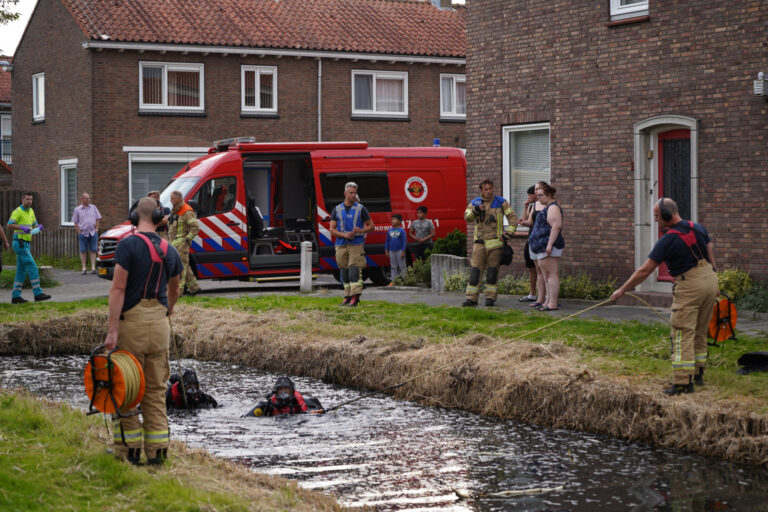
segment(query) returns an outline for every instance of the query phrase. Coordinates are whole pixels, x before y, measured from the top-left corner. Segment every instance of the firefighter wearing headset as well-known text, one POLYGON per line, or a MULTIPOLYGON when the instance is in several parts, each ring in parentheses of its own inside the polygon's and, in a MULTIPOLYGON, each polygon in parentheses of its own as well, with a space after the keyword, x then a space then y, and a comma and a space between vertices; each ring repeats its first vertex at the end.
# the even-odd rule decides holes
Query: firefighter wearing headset
POLYGON ((195 210, 184 201, 181 191, 172 191, 170 198, 173 207, 169 222, 169 239, 178 252, 182 260, 183 268, 180 281, 180 294, 184 293, 185 287, 189 295, 195 295, 201 291, 189 262, 189 251, 192 242, 200 230, 195 210))
POLYGON ((517 224, 517 217, 506 199, 495 195, 492 180, 486 179, 480 183, 479 188, 481 192, 480 196, 472 200, 467 207, 464 214, 466 222, 475 222, 474 241, 470 264, 470 275, 465 295, 466 299, 462 305, 466 307, 477 307, 483 273, 486 272, 486 282, 484 289, 486 306, 493 306, 497 298, 497 283, 504 242, 514 234, 517 224), (508 225, 504 226, 503 217, 507 217, 508 225))

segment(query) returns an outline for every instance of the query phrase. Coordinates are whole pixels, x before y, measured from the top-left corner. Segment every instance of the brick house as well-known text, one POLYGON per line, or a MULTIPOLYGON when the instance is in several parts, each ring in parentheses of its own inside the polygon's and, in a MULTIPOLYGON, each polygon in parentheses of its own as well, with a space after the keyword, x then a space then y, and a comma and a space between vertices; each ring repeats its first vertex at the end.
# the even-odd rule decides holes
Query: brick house
POLYGON ((13 58, 0 55, 0 191, 10 187, 12 178, 11 174, 12 156, 12 136, 11 95, 11 73, 7 70, 12 64, 13 58))
MULTIPOLYGON (((528 185, 542 179, 553 183, 564 212, 567 249, 562 262, 568 271, 587 271, 595 277, 627 277, 635 267, 644 262, 659 234, 651 210, 660 196, 671 196, 680 204, 682 216, 703 223, 713 236, 718 267, 737 266, 759 279, 768 279, 768 217, 765 205, 768 189, 768 103, 752 89, 759 71, 768 72, 768 4, 764 1, 557 0, 546 2, 515 0, 473 0, 467 4, 467 79, 469 100, 467 124, 468 196, 476 196, 476 184, 487 175, 495 180, 520 213, 528 185)), ((644 291, 670 291, 669 278, 662 273, 646 280, 644 291)))
POLYGON ((44 224, 67 226, 80 191, 89 191, 108 225, 124 220, 129 203, 152 189, 161 188, 182 165, 204 154, 214 140, 237 136, 254 136, 260 141, 308 141, 367 140, 371 145, 396 146, 431 145, 436 137, 444 145, 465 147, 465 8, 411 0, 235 0, 228 2, 180 0, 160 1, 39 0, 16 53, 13 68, 14 188, 28 188, 39 192, 36 211, 44 224))

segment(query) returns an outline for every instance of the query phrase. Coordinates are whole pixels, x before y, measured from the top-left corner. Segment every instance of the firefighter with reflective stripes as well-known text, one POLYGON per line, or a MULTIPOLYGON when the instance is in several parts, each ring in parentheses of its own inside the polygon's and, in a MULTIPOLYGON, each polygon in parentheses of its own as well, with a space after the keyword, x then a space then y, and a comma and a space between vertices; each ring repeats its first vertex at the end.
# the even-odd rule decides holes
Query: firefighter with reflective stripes
POLYGON ((162 464, 166 460, 169 443, 169 431, 166 409, 165 391, 170 372, 168 359, 170 328, 167 318, 172 312, 179 295, 179 277, 182 267, 178 252, 156 234, 155 229, 164 216, 154 199, 147 197, 140 199, 129 215, 132 224, 137 226, 136 232, 120 241, 115 252, 115 272, 109 295, 108 331, 104 344, 108 351, 119 345, 120 349, 130 352, 142 366, 145 380, 145 392, 140 403, 141 417, 134 411, 120 411, 123 417, 116 416, 113 426, 115 456, 139 465, 144 448, 148 464, 162 464))
POLYGON ((670 319, 671 329, 672 361, 674 380, 672 386, 664 390, 665 394, 692 393, 695 385, 703 385, 703 377, 707 359, 707 331, 719 289, 715 266, 713 245, 705 228, 699 224, 684 220, 680 217, 676 203, 670 198, 661 198, 654 207, 654 216, 660 227, 668 232, 657 241, 647 260, 610 298, 614 301, 643 281, 663 262, 667 265, 670 274, 674 277, 673 300, 670 319))
POLYGON ((375 229, 374 225, 366 208, 358 202, 357 192, 358 188, 357 183, 349 182, 345 184, 344 197, 344 202, 338 205, 331 213, 330 232, 335 238, 335 248, 336 262, 340 270, 340 279, 344 287, 344 298, 342 305, 353 307, 358 307, 363 287, 363 270, 366 266, 364 246, 366 234, 375 229))
POLYGON ((180 255, 183 266, 180 282, 180 295, 186 291, 190 295, 195 295, 201 291, 194 273, 189 264, 189 251, 192 242, 200 230, 195 210, 184 201, 181 191, 172 191, 170 198, 173 207, 169 222, 169 239, 180 255))
POLYGON ((466 299, 462 305, 467 308, 477 306, 483 273, 486 272, 486 282, 484 287, 485 301, 485 306, 493 306, 497 298, 497 285, 500 263, 504 242, 514 234, 517 224, 517 217, 507 200, 494 194, 494 187, 491 180, 487 179, 479 184, 481 195, 470 202, 465 211, 464 217, 467 222, 475 222, 469 281, 466 290, 466 299), (506 217, 508 224, 504 226, 504 217, 506 217))

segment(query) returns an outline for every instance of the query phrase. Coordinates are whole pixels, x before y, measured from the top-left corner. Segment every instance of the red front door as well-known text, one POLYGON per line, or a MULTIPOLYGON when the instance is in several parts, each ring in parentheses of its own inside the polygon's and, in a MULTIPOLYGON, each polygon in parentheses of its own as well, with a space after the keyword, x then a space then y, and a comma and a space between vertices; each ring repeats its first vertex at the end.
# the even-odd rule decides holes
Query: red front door
MULTIPOLYGON (((677 203, 680 216, 684 219, 690 219, 691 205, 691 166, 690 143, 690 129, 680 129, 658 134, 658 197, 669 197, 677 203)), ((669 273, 666 266, 663 262, 659 267, 658 276, 658 281, 673 281, 673 277, 669 273)), ((664 234, 660 228, 659 239, 664 234)))

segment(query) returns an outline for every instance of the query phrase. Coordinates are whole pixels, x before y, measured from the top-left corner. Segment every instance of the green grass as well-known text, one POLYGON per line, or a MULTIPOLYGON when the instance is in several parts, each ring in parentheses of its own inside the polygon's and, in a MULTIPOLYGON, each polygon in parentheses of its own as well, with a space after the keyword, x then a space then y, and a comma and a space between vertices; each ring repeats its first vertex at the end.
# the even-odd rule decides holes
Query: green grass
MULTIPOLYGON (((0 289, 10 290, 12 288, 15 277, 15 270, 3 269, 0 273, 0 289)), ((48 278, 44 276, 40 276, 40 283, 42 288, 51 288, 59 285, 60 283, 52 278, 48 278)), ((23 285, 24 290, 32 287, 28 276, 23 285)))
MULTIPOLYGON (((82 267, 79 254, 63 258, 54 258, 46 254, 35 257, 35 260, 38 266, 51 266, 58 269, 75 270, 79 271, 82 267)), ((15 253, 11 250, 3 250, 0 254, 3 266, 16 266, 16 258, 15 253)))
POLYGON ((105 439, 97 434, 105 428, 97 416, 88 417, 66 405, 45 402, 26 393, 0 389, 0 511, 35 511, 64 510, 91 511, 123 510, 146 511, 225 511, 310 509, 296 494, 295 486, 289 483, 272 488, 244 480, 238 492, 225 491, 225 487, 216 484, 234 477, 238 483, 243 478, 216 467, 216 461, 181 452, 172 453, 168 464, 162 468, 138 467, 117 460, 105 450, 105 439))
POLYGON ((10 304, 10 294, 0 304, 0 318, 2 322, 33 322, 70 315, 81 310, 87 310, 102 309, 106 314, 107 308, 107 298, 85 300, 69 302, 45 302, 37 303, 30 301, 25 304, 10 304))

